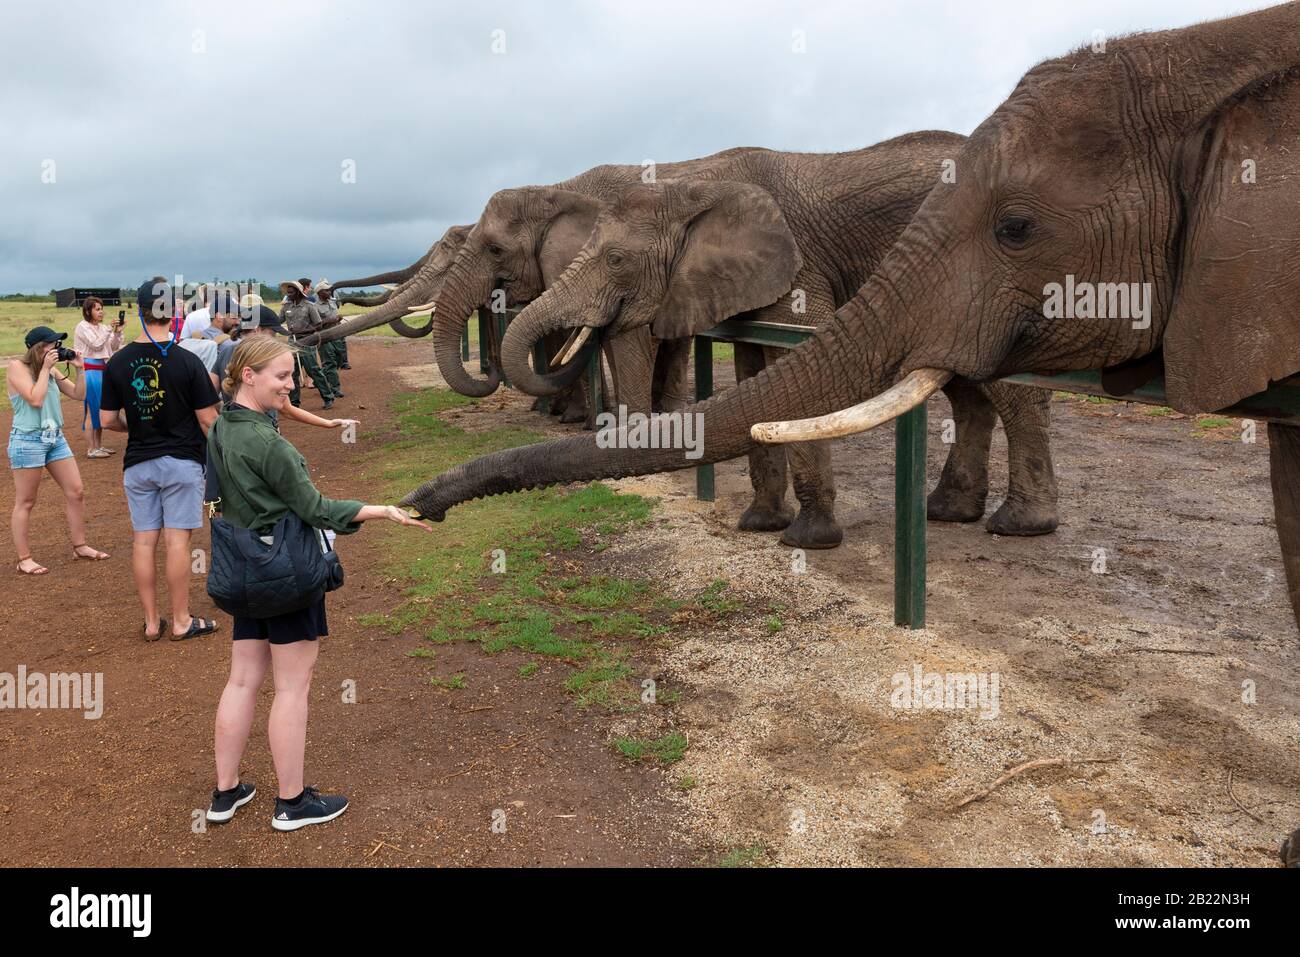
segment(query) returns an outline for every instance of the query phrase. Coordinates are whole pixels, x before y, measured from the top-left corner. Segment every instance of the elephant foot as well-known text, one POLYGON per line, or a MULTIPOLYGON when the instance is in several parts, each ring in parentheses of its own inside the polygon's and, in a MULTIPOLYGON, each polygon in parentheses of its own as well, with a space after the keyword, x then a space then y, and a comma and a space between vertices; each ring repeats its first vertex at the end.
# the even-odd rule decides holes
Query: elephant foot
POLYGON ((737 526, 738 530, 759 532, 768 531, 777 531, 787 528, 795 518, 793 512, 781 504, 774 507, 753 503, 745 511, 740 518, 737 526))
POLYGON ((542 410, 542 397, 536 397, 529 408, 529 412, 538 412, 542 410))
POLYGON ((995 511, 986 524, 986 528, 990 533, 1002 535, 1031 536, 1047 534, 1055 530, 1059 524, 1059 517, 1055 504, 1031 503, 1015 500, 1009 498, 995 511))
POLYGON ((828 549, 836 547, 843 541, 843 530, 835 520, 833 513, 806 509, 800 511, 794 522, 787 527, 781 537, 782 544, 792 547, 807 549, 828 549))
POLYGON ((563 411, 560 416, 561 423, 568 424, 583 422, 587 419, 586 413, 581 403, 570 403, 563 411))
POLYGON ((987 492, 977 493, 970 491, 963 491, 941 484, 927 498, 927 518, 932 521, 967 523, 977 521, 984 516, 987 492))
POLYGON ((1300 829, 1296 829, 1283 843, 1280 852, 1281 861, 1284 867, 1300 869, 1300 829))

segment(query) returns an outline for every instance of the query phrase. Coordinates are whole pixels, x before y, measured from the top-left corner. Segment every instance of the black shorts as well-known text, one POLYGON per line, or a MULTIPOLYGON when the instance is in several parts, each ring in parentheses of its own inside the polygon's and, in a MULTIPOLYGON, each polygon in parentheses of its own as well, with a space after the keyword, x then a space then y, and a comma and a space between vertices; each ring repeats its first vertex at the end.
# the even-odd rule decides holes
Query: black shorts
POLYGON ((295 612, 263 619, 234 616, 232 634, 233 640, 267 640, 272 644, 287 644, 299 641, 314 641, 319 637, 328 635, 328 630, 324 597, 316 604, 295 612))

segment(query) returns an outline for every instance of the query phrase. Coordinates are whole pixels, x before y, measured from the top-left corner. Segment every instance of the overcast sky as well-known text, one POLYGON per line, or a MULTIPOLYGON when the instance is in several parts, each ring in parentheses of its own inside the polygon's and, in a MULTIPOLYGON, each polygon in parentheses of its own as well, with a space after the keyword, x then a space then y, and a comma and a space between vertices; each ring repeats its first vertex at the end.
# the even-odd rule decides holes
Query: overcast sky
POLYGON ((857 148, 918 128, 969 132, 1000 103, 1029 66, 1104 34, 1172 27, 1270 5, 1252 0, 824 0, 690 0, 686 2, 299 2, 295 0, 192 2, 47 2, 6 5, 0 77, 0 292, 40 291, 73 285, 136 285, 155 273, 197 279, 341 277, 407 265, 451 224, 475 221, 490 194, 500 188, 561 180, 599 163, 679 160, 738 146, 823 151, 857 148), (350 160, 356 182, 343 181, 350 160))

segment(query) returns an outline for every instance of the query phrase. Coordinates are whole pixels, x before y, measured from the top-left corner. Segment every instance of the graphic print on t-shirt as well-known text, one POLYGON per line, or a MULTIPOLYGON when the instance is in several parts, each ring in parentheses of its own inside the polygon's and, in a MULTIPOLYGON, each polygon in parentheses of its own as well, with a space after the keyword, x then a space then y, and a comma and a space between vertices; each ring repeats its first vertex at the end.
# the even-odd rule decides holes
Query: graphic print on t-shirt
POLYGON ((133 391, 132 402, 138 415, 143 420, 151 420, 162 407, 167 392, 161 386, 161 359, 151 356, 144 356, 135 360, 130 366, 131 378, 130 383, 133 391))

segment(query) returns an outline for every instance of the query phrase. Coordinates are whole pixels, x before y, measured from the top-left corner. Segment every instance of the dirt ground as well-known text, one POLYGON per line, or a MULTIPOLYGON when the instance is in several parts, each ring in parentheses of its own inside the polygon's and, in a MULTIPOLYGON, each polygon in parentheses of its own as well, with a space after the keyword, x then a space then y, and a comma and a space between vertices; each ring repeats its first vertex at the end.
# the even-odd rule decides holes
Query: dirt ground
MULTIPOLYGON (((0 599, 0 671, 103 671, 108 704, 97 722, 63 711, 0 713, 0 864, 244 865, 671 864, 710 862, 721 849, 750 849, 754 860, 787 865, 1272 865, 1282 835, 1300 824, 1297 634, 1285 598, 1268 491, 1266 434, 1243 444, 1237 424, 1204 430, 1192 419, 1152 416, 1146 408, 1059 398, 1052 408, 1063 525, 1046 538, 992 537, 980 525, 929 525, 928 629, 910 632, 892 626, 893 433, 887 428, 837 444, 835 461, 844 546, 808 555, 801 571, 775 536, 733 530, 749 492, 743 461, 719 465, 717 502, 695 501, 693 472, 624 480, 617 486, 662 500, 649 527, 624 535, 588 562, 592 570, 650 577, 681 598, 723 577, 741 609, 712 633, 670 633, 646 649, 652 673, 684 691, 677 705, 617 716, 578 711, 562 689, 565 665, 545 665, 534 680, 518 677, 519 656, 452 644, 438 653, 449 667, 469 667, 477 679, 454 697, 429 685, 405 653, 421 640, 360 627, 356 615, 397 605, 401 590, 377 570, 379 555, 364 529, 341 548, 350 583, 330 601, 331 632, 318 664, 308 742, 308 778, 353 798, 348 813, 327 827, 278 836, 266 825, 274 783, 263 732, 268 687, 244 767, 261 795, 231 826, 194 833, 190 823, 211 789, 211 721, 228 665, 228 638, 147 644, 139 640, 119 460, 80 460, 94 519, 91 542, 115 554, 100 565, 72 562, 55 487, 44 485, 32 532, 50 577, 11 578, 0 599), (896 674, 927 673, 996 676, 996 709, 899 708, 890 703, 896 674), (616 735, 660 733, 670 725, 691 741, 683 761, 666 772, 622 760, 607 743, 616 735), (1097 761, 1031 769, 958 811, 952 806, 1024 761, 1053 758, 1097 761), (356 681, 357 704, 343 704, 341 685, 356 681)), ((358 340, 339 413, 382 426, 394 381, 431 382, 427 342, 358 340)), ((364 445, 340 446, 336 434, 289 426, 326 494, 367 497, 354 484, 364 445)), ((446 415, 468 429, 519 423, 557 435, 571 430, 527 411, 528 397, 507 391, 446 415)), ((938 438, 949 409, 942 397, 931 404, 930 482, 947 450, 938 438)), ((1005 443, 996 435, 990 513, 1005 486, 1005 443)), ((212 613, 196 576, 194 609, 212 613)))

